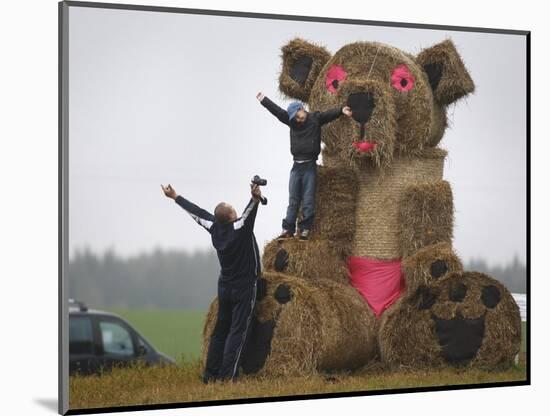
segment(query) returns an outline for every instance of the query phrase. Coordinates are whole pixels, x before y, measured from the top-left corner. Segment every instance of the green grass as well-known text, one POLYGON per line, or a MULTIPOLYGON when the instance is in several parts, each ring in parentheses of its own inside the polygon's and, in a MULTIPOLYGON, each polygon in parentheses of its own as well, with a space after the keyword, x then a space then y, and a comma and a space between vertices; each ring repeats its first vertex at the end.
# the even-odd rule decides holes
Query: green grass
POLYGON ((413 370, 390 370, 378 365, 362 369, 351 374, 316 374, 300 377, 263 378, 243 376, 234 383, 217 383, 205 385, 201 382, 198 360, 182 363, 181 367, 167 366, 149 368, 137 365, 133 367, 116 369, 109 373, 101 376, 81 377, 70 377, 69 388, 70 409, 78 409, 168 403, 178 403, 194 401, 268 397, 326 393, 385 390, 400 388, 443 386, 505 382, 526 381, 525 362, 525 354, 521 354, 519 366, 513 366, 507 370, 491 371, 473 368, 460 369, 452 368, 413 370))
POLYGON ((193 310, 126 309, 110 309, 110 311, 119 315, 125 319, 149 341, 153 344, 154 348, 174 358, 179 362, 186 360, 192 360, 197 359, 200 355, 202 339, 202 330, 207 311, 193 310))

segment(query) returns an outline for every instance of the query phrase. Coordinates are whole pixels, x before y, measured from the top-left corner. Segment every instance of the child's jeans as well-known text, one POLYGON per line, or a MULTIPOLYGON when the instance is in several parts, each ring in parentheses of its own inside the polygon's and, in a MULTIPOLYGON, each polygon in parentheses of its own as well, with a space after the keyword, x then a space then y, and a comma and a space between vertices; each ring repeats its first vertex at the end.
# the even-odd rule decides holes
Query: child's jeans
POLYGON ((300 231, 310 230, 313 224, 315 212, 316 185, 317 179, 317 165, 315 160, 312 161, 301 163, 294 162, 293 166, 290 173, 289 184, 289 204, 287 210, 286 218, 282 222, 283 229, 288 231, 293 234, 295 233, 297 215, 302 202, 302 213, 303 217, 298 225, 300 231))

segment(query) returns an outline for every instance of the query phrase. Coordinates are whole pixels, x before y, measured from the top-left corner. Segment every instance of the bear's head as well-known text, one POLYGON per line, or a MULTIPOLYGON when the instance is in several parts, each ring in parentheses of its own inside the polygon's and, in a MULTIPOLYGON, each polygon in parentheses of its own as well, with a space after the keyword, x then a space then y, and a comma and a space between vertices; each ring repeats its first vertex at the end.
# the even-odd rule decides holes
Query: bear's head
POLYGON ((322 139, 325 145, 323 157, 335 163, 348 163, 357 168, 367 165, 388 166, 395 155, 419 155, 427 148, 436 146, 441 139, 447 126, 446 109, 448 105, 474 91, 474 85, 452 41, 448 40, 423 50, 416 57, 393 47, 375 42, 358 42, 345 45, 332 56, 325 48, 298 38, 291 41, 282 48, 282 69, 279 80, 279 89, 284 95, 306 102, 312 111, 323 111, 336 107, 348 105, 354 114, 351 118, 342 117, 324 127, 322 139))

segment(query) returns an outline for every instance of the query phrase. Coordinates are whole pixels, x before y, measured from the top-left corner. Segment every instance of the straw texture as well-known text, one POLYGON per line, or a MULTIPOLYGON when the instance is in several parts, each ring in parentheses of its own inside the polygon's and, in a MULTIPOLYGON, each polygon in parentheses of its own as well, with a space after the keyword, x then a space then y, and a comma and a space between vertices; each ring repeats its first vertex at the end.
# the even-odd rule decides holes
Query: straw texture
POLYGON ((519 352, 521 340, 521 321, 518 307, 510 293, 501 283, 486 275, 474 272, 454 272, 424 287, 419 296, 403 297, 385 312, 382 318, 378 335, 381 357, 384 362, 394 366, 421 367, 429 367, 453 364, 455 365, 484 367, 490 369, 509 367, 513 362, 515 355, 519 352), (480 345, 473 349, 473 356, 460 362, 453 362, 449 348, 453 347, 459 351, 469 347, 467 343, 469 335, 479 337, 480 345), (444 323, 463 320, 467 329, 463 329, 461 333, 445 333, 443 339, 438 331, 437 320, 444 323), (497 294, 492 299, 485 295, 489 292, 497 294))
POLYGON ((440 182, 442 175, 445 152, 441 150, 438 157, 428 158, 403 158, 395 159, 393 164, 383 172, 374 168, 365 169, 364 173, 358 177, 359 189, 357 198, 356 227, 353 243, 353 255, 366 256, 383 259, 396 259, 402 256, 402 248, 400 244, 400 230, 406 226, 403 221, 415 221, 414 217, 403 219, 400 215, 401 202, 406 191, 413 185, 440 182))
POLYGON ((452 191, 449 183, 444 180, 431 183, 418 183, 410 185, 405 189, 400 199, 398 216, 400 226, 398 232, 401 256, 407 256, 426 246, 441 242, 451 243, 453 235, 454 212, 452 191))
MULTIPOLYGON (((263 273, 267 283, 267 295, 257 304, 256 319, 260 322, 275 320, 275 326, 268 356, 263 367, 257 372, 258 376, 274 376, 306 374, 316 371, 326 371, 350 369, 362 366, 374 359, 377 350, 376 337, 376 320, 372 312, 357 291, 350 286, 326 279, 308 280, 275 273, 263 273), (286 285, 291 290, 291 300, 283 304, 279 303, 276 298, 277 288, 281 285, 286 285)), ((217 307, 215 300, 209 311, 204 329, 203 360, 208 347, 209 337, 214 326, 217 307)))

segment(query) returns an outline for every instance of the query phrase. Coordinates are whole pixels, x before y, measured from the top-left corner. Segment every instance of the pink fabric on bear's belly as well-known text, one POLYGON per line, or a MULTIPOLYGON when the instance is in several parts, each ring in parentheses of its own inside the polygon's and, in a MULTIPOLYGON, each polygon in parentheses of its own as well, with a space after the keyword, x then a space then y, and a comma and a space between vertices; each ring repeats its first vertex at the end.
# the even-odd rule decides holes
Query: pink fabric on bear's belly
POLYGON ((401 293, 405 286, 401 268, 401 260, 381 260, 367 257, 349 256, 348 261, 349 277, 352 286, 356 288, 366 300, 369 305, 377 317, 378 317, 399 298, 401 293))

